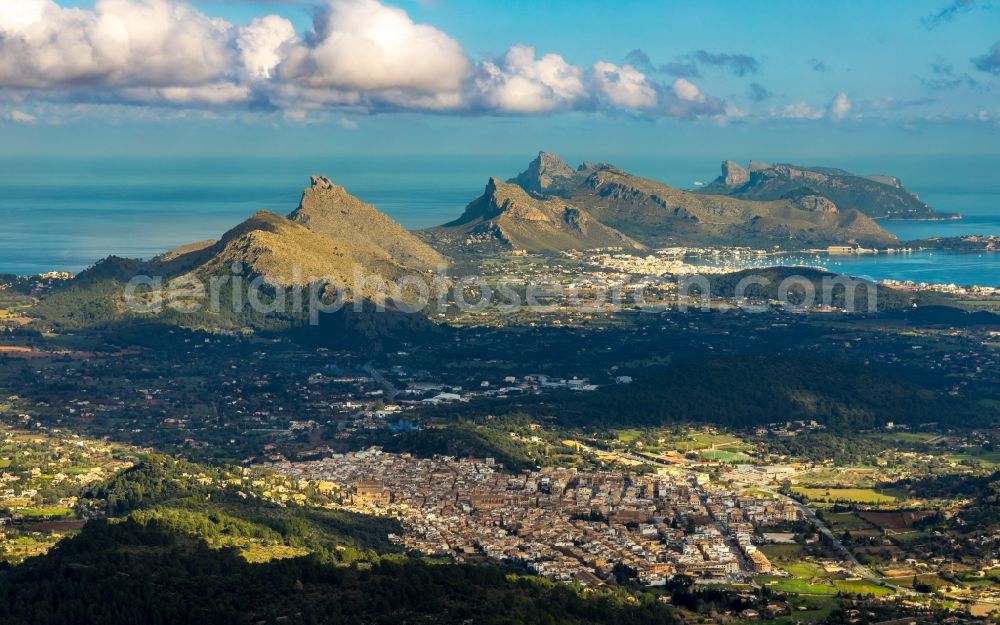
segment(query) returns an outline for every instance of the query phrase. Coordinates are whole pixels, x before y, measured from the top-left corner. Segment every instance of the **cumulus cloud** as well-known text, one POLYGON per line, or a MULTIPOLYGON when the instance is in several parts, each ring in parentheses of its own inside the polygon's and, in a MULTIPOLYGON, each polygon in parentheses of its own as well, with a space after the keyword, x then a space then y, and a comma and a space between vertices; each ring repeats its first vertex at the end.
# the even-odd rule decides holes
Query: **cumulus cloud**
POLYGON ((829 116, 835 121, 843 120, 851 111, 852 105, 846 93, 841 92, 834 97, 829 106, 829 116))
POLYGON ((262 15, 241 26, 204 13, 185 0, 96 0, 92 8, 64 8, 52 0, 0 0, 0 98, 31 104, 32 100, 83 104, 91 112, 103 106, 120 113, 122 105, 206 110, 206 114, 221 108, 275 110, 292 120, 305 120, 311 111, 334 109, 345 112, 411 110, 477 114, 544 114, 568 110, 598 110, 608 107, 640 110, 647 114, 688 118, 725 115, 726 103, 701 91, 690 79, 700 75, 696 64, 724 65, 739 75, 756 72, 756 61, 745 55, 720 55, 701 51, 690 56, 691 72, 670 84, 661 84, 651 75, 663 72, 640 50, 633 50, 623 64, 600 60, 587 67, 573 65, 557 53, 538 54, 532 46, 517 44, 499 57, 473 61, 457 41, 434 26, 416 23, 405 11, 376 0, 322 0, 308 33, 297 33, 291 21, 278 15, 262 15))
POLYGON ((569 64, 559 54, 547 54, 538 59, 534 48, 522 45, 515 45, 500 59, 482 63, 474 85, 475 92, 473 97, 490 108, 506 112, 535 114, 573 107, 588 96, 582 69, 569 64))
POLYGON ((626 64, 620 67, 609 62, 596 62, 593 67, 593 74, 598 87, 612 105, 630 108, 643 109, 655 107, 657 103, 657 93, 644 74, 630 64, 626 64))
POLYGON ((280 16, 269 15, 256 18, 245 28, 240 29, 235 42, 240 55, 244 71, 249 79, 266 79, 271 77, 273 71, 282 59, 284 49, 297 39, 292 22, 280 16))
POLYGON ((92 11, 61 7, 51 0, 5 0, 0 10, 0 85, 7 87, 41 89, 66 89, 82 85, 167 87, 206 84, 223 76, 232 65, 231 51, 226 42, 233 27, 224 21, 210 18, 186 4, 167 0, 97 0, 92 11))
POLYGON ((669 91, 670 97, 666 98, 665 113, 671 117, 682 118, 692 118, 723 115, 726 110, 726 104, 721 100, 703 93, 699 87, 685 78, 678 78, 673 83, 669 91))
POLYGON ((382 4, 376 0, 334 0, 317 15, 309 41, 293 47, 279 69, 280 76, 298 81, 312 88, 331 88, 360 91, 405 90, 426 93, 457 91, 470 71, 470 64, 461 46, 445 33, 431 26, 414 23, 404 10, 382 4))
POLYGON ((998 40, 987 54, 972 59, 973 64, 978 70, 996 75, 1000 75, 1000 42, 998 40))
POLYGON ((674 93, 680 100, 692 102, 704 100, 705 97, 697 86, 686 79, 681 78, 674 81, 672 88, 674 93))

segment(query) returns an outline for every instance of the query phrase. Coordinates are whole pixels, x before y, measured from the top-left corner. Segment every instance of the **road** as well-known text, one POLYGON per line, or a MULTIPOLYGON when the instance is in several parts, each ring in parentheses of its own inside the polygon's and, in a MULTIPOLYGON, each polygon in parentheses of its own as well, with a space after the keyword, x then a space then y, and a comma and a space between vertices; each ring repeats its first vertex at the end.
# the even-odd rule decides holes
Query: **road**
POLYGON ((386 403, 393 403, 399 392, 392 383, 376 370, 371 362, 362 365, 361 369, 370 376, 384 388, 386 395, 386 403))
MULTIPOLYGON (((863 565, 824 522, 818 518, 812 509, 791 497, 771 490, 761 488, 760 490, 790 503, 796 507, 806 519, 810 520, 821 534, 826 537, 833 546, 843 557, 844 561, 858 577, 879 585, 886 587, 905 595, 914 595, 918 593, 909 588, 902 587, 887 581, 874 573, 867 567, 863 565)), ((641 461, 660 466, 676 467, 652 458, 637 455, 627 451, 617 451, 618 455, 624 458, 641 461)), ((741 559, 741 568, 749 571, 749 565, 746 561, 734 538, 730 537, 717 520, 723 535, 732 540, 731 548, 741 559)), ((703 494, 699 492, 699 496, 704 500, 703 494)))
POLYGON ((742 578, 748 579, 753 586, 757 588, 757 584, 753 580, 753 569, 748 559, 736 539, 728 530, 721 519, 715 516, 709 505, 708 498, 704 491, 700 487, 696 487, 695 490, 703 506, 708 511, 718 530, 723 537, 730 550, 737 559, 739 563, 742 578))
POLYGON ((913 590, 893 584, 876 575, 859 561, 834 533, 815 513, 812 509, 791 497, 777 492, 765 489, 759 489, 765 492, 771 494, 792 504, 802 513, 803 517, 811 521, 822 535, 826 537, 835 548, 843 555, 845 563, 849 564, 853 572, 860 577, 866 580, 892 589, 903 594, 911 595, 916 594, 913 590))

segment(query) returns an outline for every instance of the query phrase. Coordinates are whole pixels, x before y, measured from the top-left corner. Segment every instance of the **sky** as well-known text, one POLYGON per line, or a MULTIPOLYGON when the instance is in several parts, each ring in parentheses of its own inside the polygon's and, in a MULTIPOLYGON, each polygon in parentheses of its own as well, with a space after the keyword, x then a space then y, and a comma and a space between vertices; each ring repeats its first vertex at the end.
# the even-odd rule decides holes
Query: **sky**
POLYGON ((1000 0, 910 0, 802 2, 798 0, 648 2, 420 0, 395 2, 375 0, 0 0, 0 156, 91 155, 157 155, 448 154, 529 153, 542 149, 606 156, 644 154, 773 160, 850 156, 1000 155, 1000 0))

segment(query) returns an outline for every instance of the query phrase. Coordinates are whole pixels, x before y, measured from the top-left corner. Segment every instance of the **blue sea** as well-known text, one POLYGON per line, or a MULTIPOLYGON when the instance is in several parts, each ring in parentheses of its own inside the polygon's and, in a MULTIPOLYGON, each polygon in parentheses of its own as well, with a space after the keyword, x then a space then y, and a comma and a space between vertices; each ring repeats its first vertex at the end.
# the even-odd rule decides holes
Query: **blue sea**
MULTIPOLYGON (((311 173, 325 175, 410 228, 426 228, 456 218, 470 200, 480 194, 490 176, 510 177, 522 170, 534 154, 493 156, 414 156, 263 158, 3 158, 0 167, 0 273, 34 274, 52 270, 79 271, 108 255, 148 258, 188 242, 214 238, 261 208, 285 215, 294 209, 311 173)), ((824 162, 860 172, 892 173, 901 177, 906 186, 940 211, 962 213, 964 220, 939 222, 882 222, 902 240, 966 234, 1000 234, 1000 180, 991 174, 1000 166, 998 159, 967 159, 944 164, 938 159, 901 158, 895 159, 856 159, 849 162, 824 162)), ((888 278, 940 283, 1000 285, 1000 259, 997 255, 922 253, 912 255, 826 259, 829 268, 878 279, 888 278)), ((717 174, 719 160, 623 156, 608 160, 630 171, 682 187, 691 187, 696 180, 709 181, 717 174)), ((572 163, 600 158, 590 154, 566 160, 572 163)))

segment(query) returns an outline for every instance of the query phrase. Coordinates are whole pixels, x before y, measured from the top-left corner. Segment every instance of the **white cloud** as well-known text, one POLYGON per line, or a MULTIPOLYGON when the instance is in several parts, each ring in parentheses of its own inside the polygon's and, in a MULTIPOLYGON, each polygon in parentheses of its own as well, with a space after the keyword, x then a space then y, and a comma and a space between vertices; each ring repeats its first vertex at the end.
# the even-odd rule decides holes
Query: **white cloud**
POLYGON ((683 78, 679 78, 673 83, 672 88, 674 93, 680 100, 690 102, 696 102, 703 101, 705 97, 697 86, 688 80, 683 78))
POLYGON ((474 83, 473 98, 480 101, 485 108, 506 112, 535 114, 570 108, 589 95, 583 81, 584 77, 583 70, 566 62, 559 54, 548 54, 536 59, 534 47, 515 44, 500 60, 483 62, 474 83))
POLYGON ((534 47, 514 44, 501 58, 472 62, 457 40, 433 26, 415 23, 404 10, 373 0, 323 0, 310 32, 299 35, 289 20, 276 14, 256 17, 243 27, 199 11, 186 0, 96 0, 92 9, 64 8, 52 0, 0 0, 0 97, 15 105, 26 100, 88 104, 87 111, 122 111, 117 104, 143 105, 154 114, 158 107, 213 110, 257 107, 275 109, 293 118, 311 111, 335 109, 344 112, 412 110, 483 114, 541 114, 569 110, 598 110, 603 107, 627 108, 684 118, 724 114, 725 103, 704 93, 686 78, 663 88, 633 65, 598 61, 587 69, 568 63, 559 53, 537 55, 534 47))
POLYGON ((798 119, 813 120, 822 118, 824 115, 823 111, 814 108, 804 101, 789 104, 780 109, 770 109, 770 116, 790 119, 798 119))
POLYGON ((836 121, 842 120, 851 112, 852 104, 845 93, 842 92, 837 94, 830 104, 829 109, 830 118, 836 121))
POLYGON ((9 112, 6 116, 9 120, 17 123, 28 124, 33 124, 37 122, 37 118, 33 115, 18 110, 14 110, 9 112))
POLYGON ((280 16, 269 15, 256 18, 245 28, 241 28, 236 38, 236 46, 240 53, 243 68, 249 79, 265 79, 270 78, 274 69, 282 59, 283 48, 296 39, 296 35, 292 22, 280 16))
POLYGON ((431 26, 414 23, 403 9, 387 6, 374 0, 331 0, 328 7, 317 15, 310 43, 303 42, 291 48, 287 58, 278 68, 279 75, 312 88, 325 88, 355 91, 403 90, 425 93, 457 91, 470 71, 470 64, 460 44, 443 32, 431 26))
POLYGON ((726 113, 726 103, 718 98, 706 94, 694 83, 684 78, 679 78, 674 81, 664 97, 665 104, 663 113, 671 117, 686 119, 690 119, 706 117, 717 117, 726 113))
POLYGON ((655 107, 657 103, 657 93, 644 74, 628 63, 620 67, 611 63, 600 61, 593 65, 592 69, 595 81, 600 91, 604 93, 610 103, 616 106, 631 108, 643 109, 655 107))
POLYGON ((155 87, 203 85, 218 79, 232 66, 232 54, 226 42, 232 26, 224 21, 208 17, 187 4, 170 0, 97 0, 93 10, 62 8, 51 0, 4 0, 0 20, 0 86, 41 89, 75 88, 82 84, 94 86, 142 86, 155 87))

